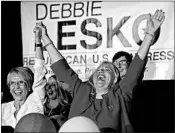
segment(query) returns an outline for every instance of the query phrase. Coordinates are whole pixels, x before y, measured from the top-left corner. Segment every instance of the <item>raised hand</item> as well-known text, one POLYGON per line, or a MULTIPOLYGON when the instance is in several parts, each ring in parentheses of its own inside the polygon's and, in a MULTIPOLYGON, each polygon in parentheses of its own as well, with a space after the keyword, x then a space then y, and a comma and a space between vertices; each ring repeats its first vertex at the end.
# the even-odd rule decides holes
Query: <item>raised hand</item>
POLYGON ((47 29, 45 25, 41 22, 40 22, 36 24, 36 27, 41 29, 42 31, 42 37, 46 35, 47 35, 47 29))
POLYGON ((165 13, 161 10, 163 9, 159 10, 155 10, 157 11, 155 13, 152 17, 151 14, 149 14, 150 16, 147 22, 147 28, 146 33, 150 34, 154 36, 155 32, 156 32, 163 22, 165 18, 165 14, 164 16, 165 13))
POLYGON ((36 26, 35 25, 34 31, 33 29, 35 36, 35 42, 36 44, 40 44, 41 42, 42 32, 41 28, 40 28, 36 26))

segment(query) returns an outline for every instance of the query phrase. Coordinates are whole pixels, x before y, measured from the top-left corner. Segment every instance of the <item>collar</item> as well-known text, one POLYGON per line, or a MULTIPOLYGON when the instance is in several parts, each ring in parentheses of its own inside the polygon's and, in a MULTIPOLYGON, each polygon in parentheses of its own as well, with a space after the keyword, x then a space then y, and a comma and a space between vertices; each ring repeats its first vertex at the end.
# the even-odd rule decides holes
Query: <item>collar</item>
POLYGON ((107 90, 106 92, 96 93, 96 99, 103 99, 102 95, 109 93, 108 92, 107 90))
POLYGON ((14 106, 17 111, 20 110, 21 107, 24 103, 24 101, 14 101, 14 106))

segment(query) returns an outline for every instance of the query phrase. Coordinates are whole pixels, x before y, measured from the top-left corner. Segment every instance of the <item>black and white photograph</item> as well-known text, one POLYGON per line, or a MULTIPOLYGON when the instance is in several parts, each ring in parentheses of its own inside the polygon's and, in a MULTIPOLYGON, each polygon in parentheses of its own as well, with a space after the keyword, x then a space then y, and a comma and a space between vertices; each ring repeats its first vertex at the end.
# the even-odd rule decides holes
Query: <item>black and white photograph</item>
POLYGON ((174 132, 174 8, 175 2, 155 1, 97 1, 59 0, 57 1, 1 1, 1 132, 7 133, 14 132, 48 132, 60 133, 63 132, 88 132, 107 133, 111 132, 116 133, 159 132, 163 133, 174 132))

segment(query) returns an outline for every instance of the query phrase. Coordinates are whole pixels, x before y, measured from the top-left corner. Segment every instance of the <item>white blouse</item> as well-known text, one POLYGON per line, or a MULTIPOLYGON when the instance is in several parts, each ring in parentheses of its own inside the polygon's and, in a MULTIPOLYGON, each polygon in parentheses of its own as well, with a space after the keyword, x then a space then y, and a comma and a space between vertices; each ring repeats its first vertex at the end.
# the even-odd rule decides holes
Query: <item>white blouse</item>
POLYGON ((34 72, 34 81, 32 89, 33 89, 33 93, 30 94, 27 98, 23 105, 21 107, 16 116, 15 118, 14 114, 16 110, 16 109, 14 106, 14 101, 8 102, 9 103, 4 103, 2 104, 1 117, 2 121, 2 126, 10 126, 14 128, 19 120, 24 116, 30 113, 39 113, 44 114, 44 107, 43 109, 45 98, 45 88, 46 82, 47 82, 45 77, 46 71, 45 64, 44 60, 39 59, 35 59, 34 72))

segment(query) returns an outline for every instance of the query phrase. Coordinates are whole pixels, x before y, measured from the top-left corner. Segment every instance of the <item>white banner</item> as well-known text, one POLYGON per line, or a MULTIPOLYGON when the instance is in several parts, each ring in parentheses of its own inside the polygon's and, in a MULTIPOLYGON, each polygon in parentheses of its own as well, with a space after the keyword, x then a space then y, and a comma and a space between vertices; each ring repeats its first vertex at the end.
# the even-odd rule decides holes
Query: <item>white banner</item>
MULTIPOLYGON (((111 61, 114 54, 119 51, 126 51, 131 53, 134 55, 137 51, 144 37, 144 31, 148 17, 147 13, 154 14, 157 9, 162 9, 165 13, 165 20, 161 27, 160 32, 150 50, 148 56, 148 61, 144 75, 144 80, 165 80, 174 79, 174 2, 113 2, 91 1, 88 2, 21 2, 22 29, 23 49, 23 58, 24 66, 33 66, 35 53, 34 48, 34 35, 33 30, 36 23, 42 21, 47 27, 49 36, 53 40, 54 44, 64 56, 71 67, 72 67, 82 80, 86 80, 102 61, 106 60, 111 61), (119 23, 123 18, 127 18, 123 25, 119 25, 119 23), (120 27, 117 30, 116 27, 120 27)), ((50 58, 45 50, 44 54, 49 74, 53 74, 50 68, 51 63, 50 58)))

